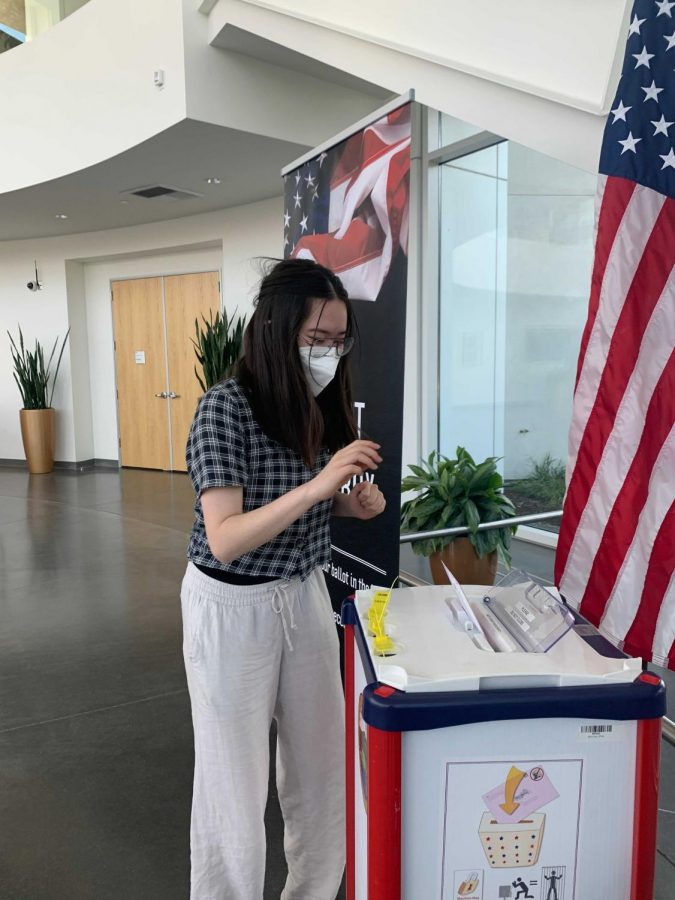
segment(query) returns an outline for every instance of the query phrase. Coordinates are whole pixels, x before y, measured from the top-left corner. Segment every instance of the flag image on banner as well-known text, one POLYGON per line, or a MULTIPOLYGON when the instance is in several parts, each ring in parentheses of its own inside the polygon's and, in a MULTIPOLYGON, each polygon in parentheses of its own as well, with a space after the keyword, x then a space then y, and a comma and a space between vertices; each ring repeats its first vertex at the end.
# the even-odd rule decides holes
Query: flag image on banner
POLYGON ((336 272, 348 292, 358 327, 358 341, 348 360, 352 375, 354 416, 360 436, 379 442, 383 461, 376 471, 364 472, 341 489, 348 494, 358 481, 367 480, 378 485, 388 503, 383 513, 371 522, 334 516, 331 527, 333 560, 324 570, 336 618, 346 597, 356 589, 392 584, 399 572, 400 496, 402 449, 406 306, 408 277, 408 231, 410 196, 411 102, 406 100, 374 113, 369 124, 356 124, 352 133, 286 169, 284 176, 284 257, 312 259, 336 272))
POLYGON ((288 199, 284 217, 285 231, 285 252, 292 257, 312 259, 326 266, 339 275, 351 298, 375 301, 399 247, 407 254, 410 153, 410 108, 409 103, 346 140, 333 160, 327 153, 322 153, 302 170, 286 176, 296 189, 288 199))
POLYGON ((603 138, 596 203, 596 238, 588 317, 582 336, 570 431, 566 494, 556 559, 555 579, 564 597, 624 651, 675 669, 675 64, 675 3, 664 0, 635 0, 628 36, 623 71, 603 138))

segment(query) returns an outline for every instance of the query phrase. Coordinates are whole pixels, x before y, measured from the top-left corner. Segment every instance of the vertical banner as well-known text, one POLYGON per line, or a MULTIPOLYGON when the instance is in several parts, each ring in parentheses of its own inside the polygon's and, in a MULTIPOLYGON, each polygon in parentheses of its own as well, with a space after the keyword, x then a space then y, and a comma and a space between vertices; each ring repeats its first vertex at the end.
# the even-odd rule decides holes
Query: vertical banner
MULTIPOLYGON (((284 174, 284 254, 286 258, 309 258, 327 266, 340 277, 354 306, 360 338, 350 360, 353 379, 355 415, 361 436, 380 443, 383 462, 376 472, 367 472, 357 479, 375 481, 387 500, 385 513, 370 522, 333 518, 332 562, 326 569, 326 579, 337 614, 344 598, 355 590, 377 585, 391 585, 399 571, 400 493, 402 443, 408 234, 410 189, 411 108, 408 102, 328 149, 284 174)), ((342 489, 349 493, 352 482, 342 489)))

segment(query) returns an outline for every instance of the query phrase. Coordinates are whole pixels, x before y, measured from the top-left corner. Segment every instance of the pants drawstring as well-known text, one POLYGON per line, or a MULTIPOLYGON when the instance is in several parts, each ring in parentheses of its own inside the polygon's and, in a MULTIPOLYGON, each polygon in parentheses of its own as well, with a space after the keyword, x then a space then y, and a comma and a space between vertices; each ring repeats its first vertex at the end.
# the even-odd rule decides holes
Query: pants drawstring
POLYGON ((296 630, 297 626, 294 619, 293 604, 289 596, 288 589, 288 585, 282 584, 275 587, 272 602, 272 608, 274 612, 280 616, 285 639, 290 651, 294 650, 289 633, 289 623, 291 630, 296 630), (285 614, 284 609, 288 614, 288 622, 285 614))

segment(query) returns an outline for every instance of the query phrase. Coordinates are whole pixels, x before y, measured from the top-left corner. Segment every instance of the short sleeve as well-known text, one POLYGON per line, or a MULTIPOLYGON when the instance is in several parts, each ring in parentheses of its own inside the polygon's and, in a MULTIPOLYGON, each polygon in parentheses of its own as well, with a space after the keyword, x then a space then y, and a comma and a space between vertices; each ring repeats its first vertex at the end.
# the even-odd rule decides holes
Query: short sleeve
POLYGON ((247 473, 245 443, 240 410, 236 401, 225 389, 217 388, 206 393, 200 401, 189 435, 186 457, 188 470, 197 496, 209 488, 235 486, 245 486, 247 482, 247 473))

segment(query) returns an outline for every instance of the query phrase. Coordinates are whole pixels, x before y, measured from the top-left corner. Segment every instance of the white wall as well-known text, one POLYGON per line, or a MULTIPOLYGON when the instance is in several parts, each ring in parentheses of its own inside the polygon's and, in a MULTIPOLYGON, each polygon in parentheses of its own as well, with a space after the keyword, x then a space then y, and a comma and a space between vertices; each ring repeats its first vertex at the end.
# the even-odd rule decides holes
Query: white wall
POLYGON ((51 181, 99 164, 135 147, 189 117, 198 120, 306 146, 315 145, 378 105, 377 99, 354 90, 252 58, 210 46, 207 39, 208 22, 192 0, 90 0, 82 8, 12 52, 0 55, 3 137, 0 147, 0 194, 51 181), (157 88, 152 77, 159 68, 165 72, 165 86, 157 88))
POLYGON ((90 347, 88 332, 87 299, 83 264, 72 261, 65 261, 68 322, 70 329, 68 350, 70 360, 73 418, 74 459, 86 460, 94 458, 94 444, 91 424, 92 420, 92 391, 90 379, 90 358, 97 359, 99 348, 95 345, 90 347))
POLYGON ((185 118, 185 95, 181 0, 93 0, 36 39, 0 56, 0 83, 2 87, 3 140, 0 144, 0 193, 51 180, 100 162, 136 145, 185 118), (160 90, 153 85, 153 70, 160 68, 166 71, 166 85, 160 90))
POLYGON ((366 115, 381 104, 381 99, 299 72, 238 53, 211 46, 208 41, 208 19, 196 12, 194 0, 183 0, 186 77, 186 100, 187 114, 190 118, 313 147, 366 115))
MULTIPOLYGON (((26 283, 33 278, 33 251, 38 252, 43 249, 32 242, 23 248, 0 243, 0 458, 24 458, 20 435, 18 410, 21 406, 20 394, 14 381, 7 329, 17 338, 20 324, 26 342, 31 349, 36 339, 50 350, 57 336, 64 337, 68 327, 68 308, 66 291, 64 258, 56 253, 39 253, 39 276, 44 285, 42 292, 32 293, 26 289, 26 283)), ((63 357, 60 374, 52 404, 56 410, 57 459, 74 459, 74 431, 72 405, 70 351, 67 347, 63 357)))
POLYGON ((23 459, 19 425, 20 396, 13 380, 6 328, 15 333, 18 321, 31 342, 36 338, 51 347, 56 335, 65 335, 71 314, 74 319, 73 344, 66 349, 54 399, 57 416, 56 460, 75 461, 92 458, 117 459, 114 372, 108 286, 110 277, 129 277, 205 268, 221 268, 224 302, 228 311, 237 306, 241 313, 249 312, 254 287, 259 277, 253 257, 280 255, 282 238, 282 199, 277 198, 241 207, 149 225, 56 238, 2 243, 0 247, 0 459, 23 459), (39 293, 30 293, 25 286, 31 275, 36 257, 44 287, 39 293), (85 377, 89 368, 89 407, 85 377), (212 249, 214 242, 223 248, 217 253, 212 249), (207 251, 196 248, 206 244, 212 245, 207 251), (82 325, 86 306, 86 328, 82 325))
POLYGON ((626 0, 600 0, 591 4, 573 0, 555 4, 523 0, 507 4, 492 0, 479 4, 460 4, 458 0, 420 4, 388 4, 380 25, 394 30, 386 46, 377 40, 375 24, 367 35, 362 32, 364 15, 373 12, 371 23, 379 20, 375 11, 385 4, 350 3, 337 10, 303 0, 218 0, 209 14, 209 33, 212 41, 230 24, 339 68, 400 94, 413 87, 419 102, 590 171, 597 166, 608 99, 617 85, 629 6, 626 0), (427 28, 423 40, 462 47, 469 61, 464 71, 459 60, 446 58, 443 62, 418 55, 419 47, 410 46, 412 37, 421 42, 420 28, 427 28), (493 71, 493 44, 501 45, 512 72, 525 72, 528 83, 506 84, 506 71, 493 71), (578 70, 577 97, 569 97, 570 65, 578 70), (556 68, 557 82, 550 84, 550 69, 556 68))
POLYGON ((369 43, 387 48, 593 112, 602 112, 605 101, 608 81, 625 12, 632 4, 624 0, 559 0, 555 3, 532 0, 483 0, 479 3, 466 3, 461 0, 425 0, 420 4, 391 0, 344 0, 340 4, 318 3, 313 0, 239 0, 241 4, 273 10, 299 22, 319 25, 325 30, 337 31, 369 43))

